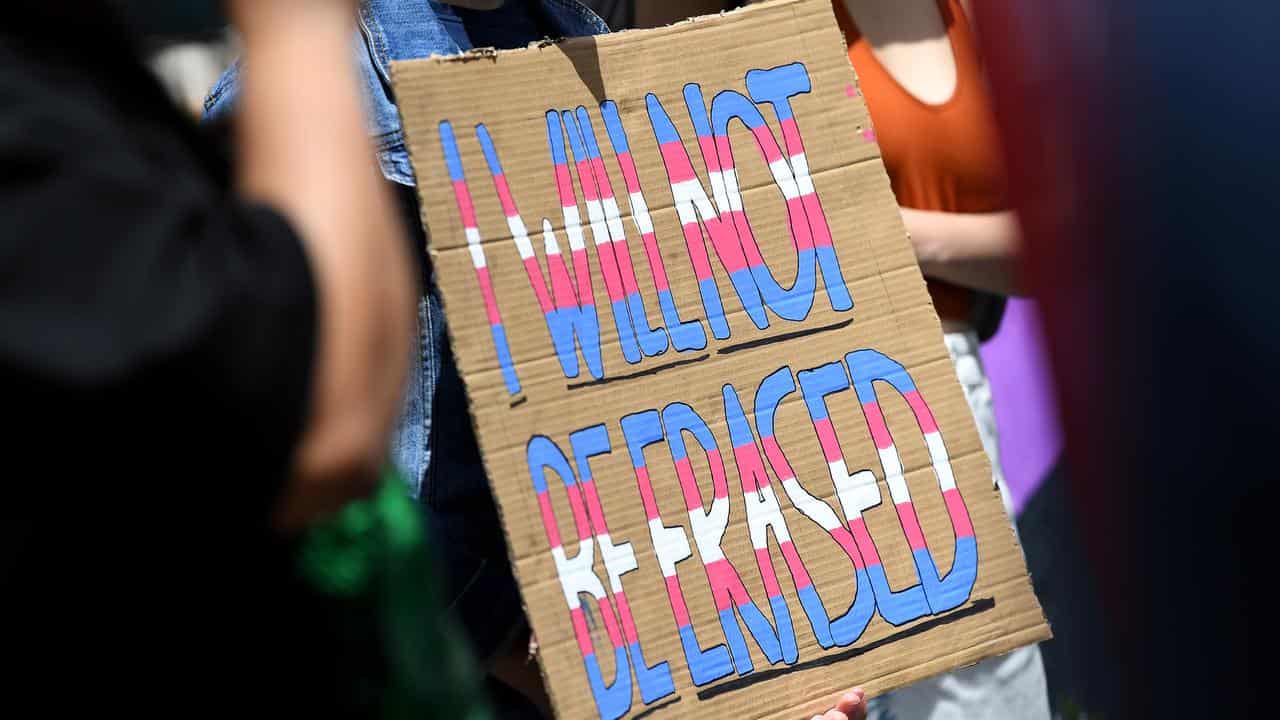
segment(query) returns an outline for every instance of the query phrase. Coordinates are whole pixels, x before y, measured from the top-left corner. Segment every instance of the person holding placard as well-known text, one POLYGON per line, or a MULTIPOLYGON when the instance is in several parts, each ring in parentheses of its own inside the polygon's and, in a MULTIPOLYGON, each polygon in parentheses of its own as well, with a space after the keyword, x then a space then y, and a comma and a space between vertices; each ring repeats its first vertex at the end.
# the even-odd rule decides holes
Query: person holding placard
MULTIPOLYGON (((415 234, 423 276, 424 293, 419 303, 418 336, 405 406, 391 445, 395 456, 436 535, 432 541, 446 548, 446 591, 451 609, 459 616, 475 653, 494 677, 534 704, 543 715, 551 716, 550 702, 531 654, 535 650, 517 586, 508 563, 506 546, 467 410, 465 392, 448 345, 441 303, 420 225, 414 175, 390 84, 391 61, 411 58, 455 54, 478 48, 513 49, 546 37, 567 37, 600 34, 610 30, 592 11, 574 0, 367 0, 360 4, 361 47, 355 58, 360 65, 382 174, 395 188, 403 215, 415 234)), ((230 117, 243 85, 242 67, 237 63, 224 74, 206 101, 206 119, 216 122, 230 117)), ((845 694, 823 720, 857 720, 865 716, 866 700, 860 689, 845 694)), ((529 709, 515 706, 511 712, 523 716, 529 709)))
MULTIPOLYGON (((878 142, 905 223, 942 324, 946 340, 1010 517, 1013 509, 1000 469, 996 428, 990 389, 980 358, 975 320, 978 292, 1009 294, 1019 289, 1014 267, 1019 239, 1018 219, 1009 207, 996 130, 973 31, 960 0, 837 0, 834 4, 874 127, 859 128, 852 141, 878 142)), ((1034 646, 899 690, 873 702, 872 718, 1048 718, 1047 688, 1038 646, 1034 646)))

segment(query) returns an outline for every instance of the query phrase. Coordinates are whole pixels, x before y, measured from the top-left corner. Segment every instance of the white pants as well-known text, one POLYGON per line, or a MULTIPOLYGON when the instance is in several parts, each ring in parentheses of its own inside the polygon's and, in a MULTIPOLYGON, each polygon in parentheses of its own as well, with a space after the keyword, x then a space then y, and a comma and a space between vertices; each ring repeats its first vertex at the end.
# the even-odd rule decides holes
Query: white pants
MULTIPOLYGON (((972 666, 927 679, 872 700, 870 720, 1047 720, 1050 716, 1045 675, 1038 645, 1032 645, 1003 656, 990 658, 972 666)), ((945 333, 945 341, 956 368, 958 378, 973 412, 984 448, 992 463, 995 484, 1000 488, 1007 514, 1012 518, 1012 504, 999 463, 997 432, 990 387, 978 351, 978 340, 974 332, 945 333)))

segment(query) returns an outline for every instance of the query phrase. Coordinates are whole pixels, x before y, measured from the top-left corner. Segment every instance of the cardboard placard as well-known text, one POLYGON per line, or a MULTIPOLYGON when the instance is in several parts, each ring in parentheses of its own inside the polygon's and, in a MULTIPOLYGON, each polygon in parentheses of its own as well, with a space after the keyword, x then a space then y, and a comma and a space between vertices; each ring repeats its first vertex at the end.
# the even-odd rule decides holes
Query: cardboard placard
POLYGON ((876 145, 863 137, 870 122, 828 0, 783 0, 659 29, 544 43, 524 50, 399 62, 393 72, 454 350, 554 704, 560 717, 809 717, 854 683, 880 692, 1049 637, 901 220, 876 145))

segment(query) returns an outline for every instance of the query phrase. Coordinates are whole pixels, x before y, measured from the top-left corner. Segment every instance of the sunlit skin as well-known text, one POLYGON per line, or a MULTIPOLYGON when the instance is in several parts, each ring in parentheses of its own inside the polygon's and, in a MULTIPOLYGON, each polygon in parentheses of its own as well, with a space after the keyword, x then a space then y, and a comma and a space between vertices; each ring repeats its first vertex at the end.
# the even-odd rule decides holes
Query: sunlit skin
POLYGON ((313 271, 317 293, 317 341, 308 415, 278 507, 276 521, 281 529, 293 533, 372 491, 386 452, 386 437, 399 410, 414 324, 415 283, 403 228, 397 221, 394 199, 370 159, 373 149, 365 130, 357 80, 350 62, 350 44, 356 0, 229 0, 224 5, 242 40, 246 58, 261 70, 246 74, 238 130, 236 188, 245 198, 277 207, 297 229, 313 271))
MULTIPOLYGON (((1021 233, 1013 211, 982 213, 953 213, 901 208, 902 217, 924 274, 962 286, 1002 294, 1017 294, 1019 288, 1015 268, 1021 233)), ((950 42, 936 0, 843 0, 844 5, 881 65, 909 93, 927 104, 941 104, 953 96, 957 85, 957 70, 950 42)), ((952 326, 948 330, 964 329, 952 326)))

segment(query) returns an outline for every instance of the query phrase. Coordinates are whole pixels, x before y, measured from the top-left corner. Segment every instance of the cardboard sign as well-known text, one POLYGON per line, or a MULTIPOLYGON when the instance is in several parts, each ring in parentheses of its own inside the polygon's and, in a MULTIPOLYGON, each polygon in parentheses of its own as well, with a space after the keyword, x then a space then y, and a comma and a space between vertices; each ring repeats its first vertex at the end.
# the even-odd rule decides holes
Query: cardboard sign
POLYGON ((393 70, 452 342, 554 705, 561 717, 809 717, 854 683, 877 693, 1049 637, 895 203, 840 34, 827 0, 786 0, 655 30, 542 44, 518 51, 401 62, 393 70))

